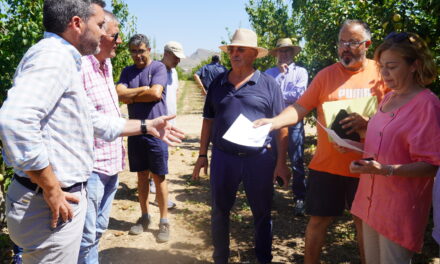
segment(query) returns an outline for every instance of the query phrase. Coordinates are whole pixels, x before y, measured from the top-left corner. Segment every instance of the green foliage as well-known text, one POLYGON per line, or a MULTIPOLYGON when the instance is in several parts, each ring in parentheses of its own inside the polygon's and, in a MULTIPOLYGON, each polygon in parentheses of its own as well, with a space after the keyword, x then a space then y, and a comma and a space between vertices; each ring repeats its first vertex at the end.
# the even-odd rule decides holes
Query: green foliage
POLYGON ((113 76, 115 81, 119 80, 120 74, 124 67, 133 64, 128 48, 127 44, 130 37, 136 33, 137 18, 129 13, 128 5, 121 0, 112 0, 112 13, 119 19, 122 42, 123 42, 117 49, 117 56, 112 59, 113 71, 113 76))
MULTIPOLYGON (((0 106, 6 97, 7 91, 12 85, 13 76, 16 68, 24 54, 30 47, 41 39, 43 35, 42 12, 43 4, 43 0, 0 0, 0 90, 0 106)), ((2 158, 0 155, 0 190, 4 196, 13 175, 13 170, 5 166, 2 158)), ((0 212, 4 210, 4 204, 0 204, 0 212)), ((1 151, 1 143, 0 146, 1 151)))
POLYGON ((0 106, 6 96, 7 91, 12 85, 12 79, 16 68, 27 49, 41 39, 43 34, 42 16, 43 0, 0 0, 0 87, 0 106))
MULTIPOLYGON (((440 13, 440 2, 432 0, 369 0, 349 1, 337 0, 333 1, 311 0, 291 1, 291 6, 287 7, 284 1, 278 0, 249 0, 246 10, 250 17, 251 24, 260 37, 260 45, 264 47, 272 47, 278 38, 285 37, 293 37, 305 43, 303 50, 296 60, 307 69, 312 79, 318 71, 337 61, 336 44, 340 24, 346 19, 360 19, 368 23, 371 29, 373 44, 369 51, 369 57, 371 58, 375 49, 389 33, 395 31, 399 32, 406 31, 418 33, 428 43, 438 66, 440 62, 440 22, 438 14, 440 13), (287 30, 284 25, 288 25, 287 30)), ((266 69, 275 63, 262 60, 258 66, 262 69, 266 69)), ((438 79, 431 87, 440 95, 440 83, 438 79)))

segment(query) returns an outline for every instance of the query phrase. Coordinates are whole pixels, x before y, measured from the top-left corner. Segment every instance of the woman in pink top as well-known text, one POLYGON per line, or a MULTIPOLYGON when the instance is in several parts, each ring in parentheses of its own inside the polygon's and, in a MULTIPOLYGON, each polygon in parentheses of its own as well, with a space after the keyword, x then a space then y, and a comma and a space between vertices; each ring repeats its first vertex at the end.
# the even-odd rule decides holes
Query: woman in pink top
POLYGON ((352 173, 361 173, 359 185, 352 207, 352 213, 363 220, 364 244, 367 263, 410 263, 414 252, 419 252, 422 248, 424 232, 427 223, 431 201, 433 178, 440 163, 440 102, 437 96, 423 86, 430 84, 437 76, 436 67, 425 42, 415 33, 403 33, 391 33, 375 52, 375 59, 379 66, 383 80, 392 91, 385 96, 375 116, 369 121, 364 148, 364 158, 375 158, 371 161, 361 160, 351 162, 350 169, 352 173))

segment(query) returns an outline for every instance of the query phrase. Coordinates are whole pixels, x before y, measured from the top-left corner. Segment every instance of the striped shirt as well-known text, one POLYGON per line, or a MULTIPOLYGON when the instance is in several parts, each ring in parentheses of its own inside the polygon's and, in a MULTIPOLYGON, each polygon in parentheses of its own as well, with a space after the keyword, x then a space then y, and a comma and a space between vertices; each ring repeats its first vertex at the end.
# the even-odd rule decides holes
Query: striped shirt
MULTIPOLYGON (((86 93, 97 111, 104 114, 118 117, 122 117, 119 109, 118 98, 113 80, 112 71, 112 65, 110 59, 108 59, 101 65, 94 55, 91 55, 82 57, 82 76, 86 93)), ((122 138, 119 138, 114 141, 108 142, 99 138, 94 138, 94 166, 93 171, 110 176, 114 175, 123 170, 124 165, 125 151, 123 147, 122 138)))
POLYGON ((122 131, 126 121, 122 118, 103 115, 98 113, 90 102, 85 92, 81 78, 81 55, 75 47, 56 34, 45 32, 44 38, 28 50, 18 66, 15 74, 12 88, 8 92, 8 96, 0 111, 0 135, 3 145, 3 156, 8 165, 14 167, 15 173, 26 178, 25 171, 40 170, 51 165, 62 187, 67 187, 79 182, 86 181, 91 173, 93 166, 93 135, 110 141, 115 139, 122 131))

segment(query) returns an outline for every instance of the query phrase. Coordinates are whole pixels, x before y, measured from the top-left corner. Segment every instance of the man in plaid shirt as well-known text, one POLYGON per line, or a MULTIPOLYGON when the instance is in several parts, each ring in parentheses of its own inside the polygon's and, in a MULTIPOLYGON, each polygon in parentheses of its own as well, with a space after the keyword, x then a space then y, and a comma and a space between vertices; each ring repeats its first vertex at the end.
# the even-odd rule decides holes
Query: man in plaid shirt
MULTIPOLYGON (((78 261, 78 263, 99 263, 98 253, 99 241, 102 235, 108 227, 110 213, 112 204, 118 185, 118 172, 122 171, 125 165, 124 162, 125 153, 122 137, 110 142, 94 137, 94 164, 93 171, 88 181, 87 189, 88 197, 88 205, 78 261)), ((119 33, 119 23, 116 17, 111 13, 105 10, 105 20, 104 29, 107 33, 101 38, 100 45, 100 53, 82 57, 82 75, 85 89, 88 96, 96 110, 101 113, 112 116, 121 117, 117 96, 112 75, 112 65, 110 59, 116 57, 116 49, 118 45, 122 43, 119 33)))

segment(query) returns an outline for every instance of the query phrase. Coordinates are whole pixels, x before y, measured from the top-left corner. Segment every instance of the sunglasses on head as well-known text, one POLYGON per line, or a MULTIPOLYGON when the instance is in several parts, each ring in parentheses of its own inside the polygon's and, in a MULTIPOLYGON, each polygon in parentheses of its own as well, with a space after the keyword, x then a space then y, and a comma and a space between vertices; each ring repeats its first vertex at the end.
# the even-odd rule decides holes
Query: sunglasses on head
POLYGON ((415 38, 413 36, 406 32, 402 32, 398 33, 396 32, 392 32, 386 36, 384 40, 388 40, 390 39, 397 43, 407 40, 411 43, 413 43, 415 42, 415 38))

